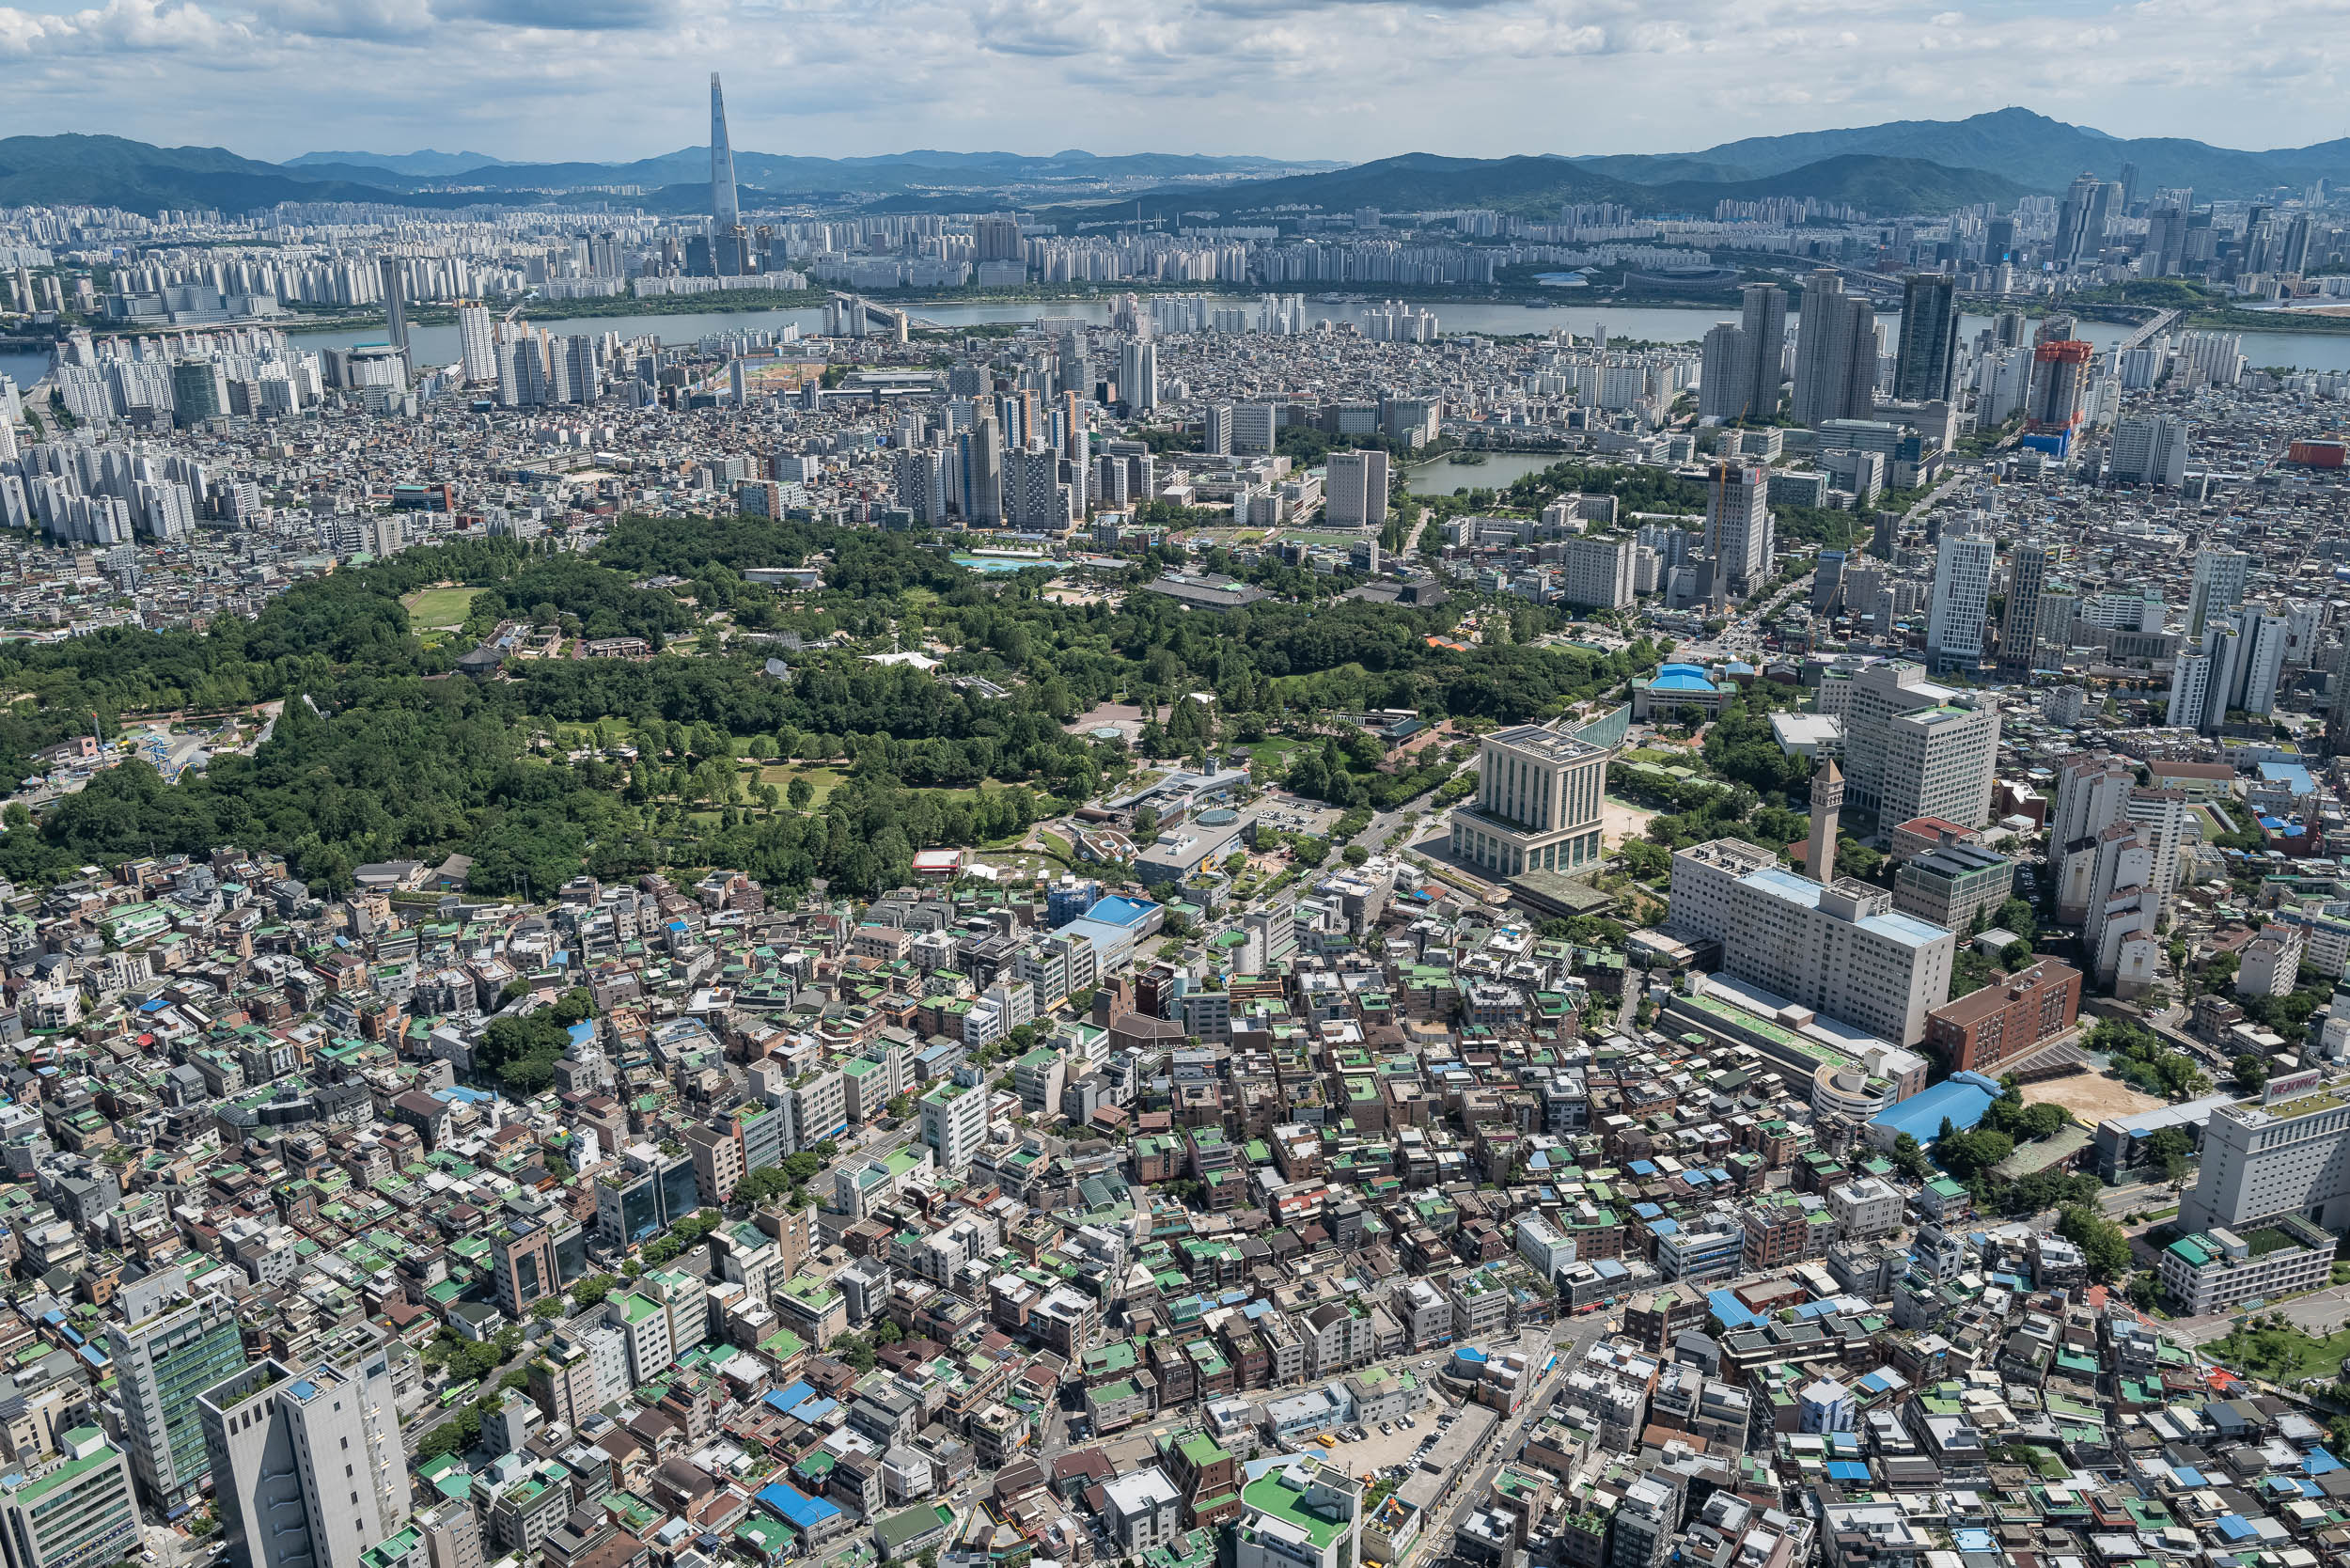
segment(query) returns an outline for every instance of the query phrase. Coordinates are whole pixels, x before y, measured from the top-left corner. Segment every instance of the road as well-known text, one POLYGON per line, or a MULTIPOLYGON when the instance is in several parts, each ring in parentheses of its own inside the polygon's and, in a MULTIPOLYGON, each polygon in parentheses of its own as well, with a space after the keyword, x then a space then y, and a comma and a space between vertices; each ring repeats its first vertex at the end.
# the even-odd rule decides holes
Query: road
MULTIPOLYGON (((1519 1453, 1526 1429, 1544 1407, 1554 1381, 1580 1360, 1590 1344, 1614 1331, 1615 1317, 1595 1313, 1555 1325, 1545 1338, 1559 1352, 1559 1360, 1550 1376, 1536 1383, 1516 1415, 1497 1425, 1486 1439, 1474 1481, 1457 1488, 1457 1498, 1439 1524, 1424 1530, 1418 1552, 1434 1552, 1439 1544, 1449 1554, 1458 1527, 1467 1513, 1486 1497, 1500 1467, 1519 1453)), ((1403 1568, 1418 1568, 1433 1558, 1419 1557, 1407 1560, 1403 1568)))

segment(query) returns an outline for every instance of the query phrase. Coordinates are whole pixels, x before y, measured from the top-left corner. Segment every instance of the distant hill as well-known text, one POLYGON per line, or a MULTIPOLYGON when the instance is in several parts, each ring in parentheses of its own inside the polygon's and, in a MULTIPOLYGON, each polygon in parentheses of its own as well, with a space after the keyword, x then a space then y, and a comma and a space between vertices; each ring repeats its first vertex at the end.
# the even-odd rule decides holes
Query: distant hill
POLYGON ((0 205, 77 203, 110 205, 150 214, 165 208, 215 208, 237 213, 287 201, 396 202, 440 207, 462 205, 481 198, 405 194, 337 178, 321 178, 240 157, 219 148, 159 148, 115 136, 68 135, 0 138, 0 205))
POLYGON ((2138 165, 2140 190, 2148 195, 2158 186, 2192 186, 2201 197, 2251 196, 2273 186, 2350 179, 2350 139, 2300 148, 2242 152, 2183 138, 2117 138, 2013 106, 1956 121, 1909 120, 1856 128, 1741 139, 1686 154, 1600 156, 1574 159, 1584 168, 1617 179, 1650 184, 1696 179, 1731 180, 1763 178, 1850 153, 1899 158, 1988 171, 2029 189, 2060 193, 2082 171, 2116 180, 2124 162, 2138 165))
POLYGON ((1093 209, 1063 209, 1063 215, 1103 215, 1114 210, 1167 218, 1212 213, 1224 218, 1289 207, 1317 207, 1330 212, 1370 207, 1398 212, 1449 208, 1487 208, 1531 217, 1553 213, 1564 202, 1614 202, 1646 212, 1710 212, 1718 200, 1803 196, 1851 204, 1876 214, 1927 212, 1980 201, 2012 202, 2027 191, 2002 177, 1974 168, 1950 168, 1919 160, 1844 154, 1762 177, 1742 170, 1736 180, 1679 179, 1653 186, 1608 175, 1581 161, 1543 155, 1477 160, 1415 152, 1326 173, 1151 194, 1093 209))
POLYGON ((430 149, 405 154, 381 154, 367 152, 309 152, 286 161, 282 166, 290 169, 320 165, 373 169, 404 176, 428 177, 451 175, 500 165, 506 161, 488 154, 474 152, 445 153, 430 149))

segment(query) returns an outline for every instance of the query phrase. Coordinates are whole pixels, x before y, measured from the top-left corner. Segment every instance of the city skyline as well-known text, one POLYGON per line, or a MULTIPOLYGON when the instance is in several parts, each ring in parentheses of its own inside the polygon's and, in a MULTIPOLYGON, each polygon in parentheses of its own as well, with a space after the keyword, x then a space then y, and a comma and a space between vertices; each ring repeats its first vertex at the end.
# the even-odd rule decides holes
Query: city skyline
POLYGON ((2280 0, 2226 23, 2184 11, 2151 26, 2143 7, 2023 16, 1918 8, 1829 12, 1778 6, 1758 16, 1467 1, 1440 8, 1319 0, 1155 0, 1138 12, 1097 3, 946 8, 922 0, 875 15, 830 8, 675 9, 664 0, 606 0, 563 8, 534 0, 109 0, 102 8, 0 7, 0 49, 14 88, 0 134, 107 132, 165 145, 215 144, 273 160, 330 148, 464 147, 513 161, 636 159, 698 141, 697 81, 713 64, 748 55, 774 63, 735 82, 735 145, 822 156, 866 156, 910 147, 1235 153, 1355 162, 1415 150, 1457 154, 1684 152, 1735 137, 1969 114, 2018 103, 2116 135, 2179 135, 2251 148, 2304 145, 2344 133, 2318 106, 2338 96, 2331 55, 2298 30, 2308 0, 2280 0), (1465 121, 1428 85, 1474 78, 1481 113, 1465 121), (1334 35, 1372 40, 1370 59, 1328 47, 1334 35), (1744 50, 1746 70, 1724 76, 1721 55, 1744 50), (569 112, 617 94, 619 112, 569 112))

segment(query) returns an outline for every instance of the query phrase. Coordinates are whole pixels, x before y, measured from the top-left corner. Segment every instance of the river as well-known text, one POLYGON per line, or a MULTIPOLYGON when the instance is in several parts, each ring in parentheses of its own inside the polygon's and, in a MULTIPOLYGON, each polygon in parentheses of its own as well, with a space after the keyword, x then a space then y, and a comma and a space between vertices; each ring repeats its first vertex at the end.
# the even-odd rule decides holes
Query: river
MULTIPOLYGON (((1586 337, 1604 325, 1612 338, 1695 343, 1715 321, 1736 319, 1735 307, 1608 306, 1576 303, 1532 307, 1486 302, 1426 302, 1444 328, 1508 336, 1565 331, 1586 337)), ((556 333, 652 335, 672 343, 695 340, 706 335, 797 323, 806 334, 821 328, 822 308, 770 309, 550 319, 545 324, 556 333)), ((948 326, 1028 321, 1043 315, 1079 317, 1100 325, 1108 320, 1109 301, 1098 299, 1053 302, 913 304, 915 316, 948 326)), ((2244 332, 2247 354, 2257 366, 2287 365, 2308 369, 2350 370, 2350 333, 2244 332)), ((459 356, 458 330, 453 323, 413 326, 412 339, 419 364, 452 364, 459 356)), ((380 326, 290 332, 293 342, 312 350, 384 340, 380 326)), ((0 350, 0 371, 25 387, 46 373, 47 355, 0 350)), ((1377 303, 1320 301, 1308 297, 1309 318, 1360 321, 1377 303)), ((2086 320, 2076 330, 2102 348, 2122 340, 2131 329, 2120 324, 2086 320)), ((1967 315, 1962 328, 1966 340, 1992 322, 1988 316, 1967 315)), ((1898 324, 1899 314, 1888 312, 1878 317, 1889 342, 1898 324)))

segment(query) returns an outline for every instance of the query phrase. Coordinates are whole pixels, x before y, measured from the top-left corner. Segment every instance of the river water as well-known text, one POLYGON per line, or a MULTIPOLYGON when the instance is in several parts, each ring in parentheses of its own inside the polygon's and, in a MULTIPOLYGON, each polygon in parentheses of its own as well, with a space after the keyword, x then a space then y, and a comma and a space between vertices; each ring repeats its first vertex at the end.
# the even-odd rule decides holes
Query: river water
MULTIPOLYGON (((1427 303, 1445 329, 1518 336, 1565 331, 1587 337, 1603 325, 1613 339, 1695 343, 1715 321, 1735 320, 1735 307, 1606 306, 1585 304, 1548 305, 1539 307, 1481 302, 1427 303)), ((685 314, 605 316, 551 320, 544 324, 556 333, 652 335, 674 344, 713 334, 797 323, 808 335, 822 327, 822 308, 708 310, 685 314)), ((993 304, 914 304, 915 316, 948 326, 1029 321, 1041 316, 1077 317, 1101 325, 1109 318, 1107 299, 993 304)), ((2247 354, 2256 365, 2350 370, 2350 335, 2280 331, 2244 333, 2247 354)), ((458 330, 453 323, 412 327, 412 340, 419 365, 448 364, 460 357, 458 330)), ((384 340, 380 326, 291 332, 293 342, 312 350, 384 340)), ((47 355, 0 350, 0 371, 25 387, 46 372, 47 355)), ((1308 298, 1308 318, 1360 321, 1376 303, 1323 301, 1308 298)), ((2131 329, 2117 323, 2083 321, 2078 334, 2104 348, 2121 340, 2131 329)), ((1966 316, 1962 333, 1968 339, 1990 323, 1990 317, 1966 316)), ((1879 316, 1889 342, 1899 321, 1898 312, 1879 316)))

